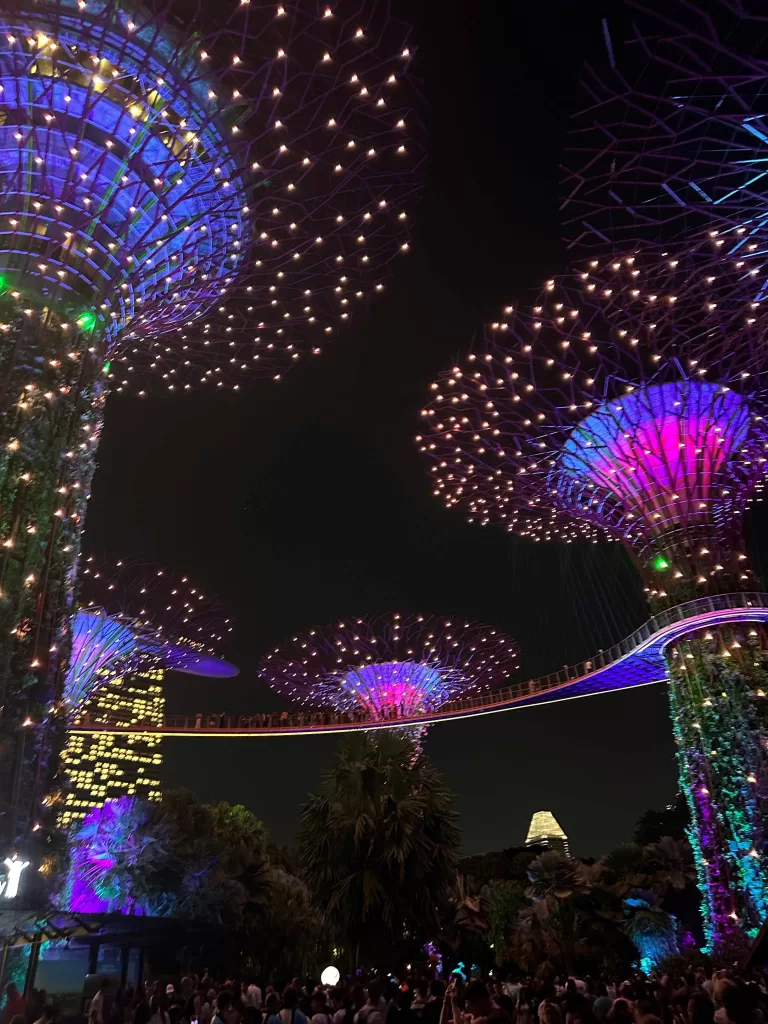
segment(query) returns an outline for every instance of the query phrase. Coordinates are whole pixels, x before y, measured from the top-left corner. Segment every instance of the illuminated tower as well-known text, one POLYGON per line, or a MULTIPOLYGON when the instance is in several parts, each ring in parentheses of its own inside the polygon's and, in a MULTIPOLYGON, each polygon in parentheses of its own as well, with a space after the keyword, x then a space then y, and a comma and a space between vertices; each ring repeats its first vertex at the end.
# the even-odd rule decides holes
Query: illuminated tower
MULTIPOLYGON (((65 683, 62 710, 69 718, 86 716, 95 723, 107 721, 124 725, 162 724, 164 708, 163 684, 165 669, 219 679, 235 676, 239 670, 216 655, 212 646, 225 644, 232 627, 216 601, 211 601, 184 577, 166 570, 151 569, 138 563, 120 562, 109 568, 90 559, 85 562, 81 576, 84 605, 76 614, 73 629, 72 656, 65 683)), ((60 760, 60 783, 45 799, 56 808, 59 826, 68 826, 82 818, 91 807, 124 795, 160 799, 162 751, 160 738, 139 734, 121 735, 107 732, 95 735, 69 732, 60 760)))
POLYGON ((525 842, 525 846, 540 846, 550 850, 562 853, 566 856, 570 856, 568 838, 551 811, 537 811, 532 816, 525 842))
POLYGON ((657 5, 629 0, 632 16, 629 38, 614 32, 611 18, 604 20, 605 60, 584 69, 585 111, 574 119, 566 165, 561 208, 570 241, 604 250, 636 244, 686 244, 691 235, 707 228, 723 232, 736 225, 748 228, 744 241, 757 240, 763 250, 768 239, 768 180, 764 167, 768 149, 768 122, 765 117, 768 64, 764 43, 764 13, 756 4, 751 12, 738 0, 716 0, 710 3, 669 0, 657 5))
MULTIPOLYGON (((647 291, 642 259, 627 256, 548 284, 544 296, 529 315, 508 310, 487 334, 485 347, 442 375, 423 414, 426 430, 417 441, 432 463, 435 494, 479 524, 495 523, 535 540, 612 539, 624 543, 637 562, 654 612, 700 596, 716 610, 708 595, 757 588, 743 549, 740 521, 749 502, 761 489, 768 467, 768 397, 765 375, 744 359, 754 327, 747 307, 732 346, 716 344, 717 309, 704 316, 708 292, 647 291)), ((693 632, 667 651, 671 707, 681 781, 691 807, 691 831, 710 946, 753 936, 768 913, 768 879, 763 814, 768 782, 764 697, 768 686, 768 642, 761 630, 732 622, 709 632, 693 632)), ((679 265, 670 258, 648 276, 657 284, 665 274, 673 281, 679 265)))
POLYGON ((378 619, 351 619, 298 636, 263 659, 261 672, 273 688, 291 700, 311 709, 327 709, 361 721, 382 722, 410 718, 435 710, 456 696, 484 692, 508 679, 518 665, 519 647, 513 640, 498 631, 476 624, 444 620, 434 616, 403 616, 396 614, 378 619))
POLYGON ((304 355, 316 354, 370 294, 384 288, 381 277, 392 256, 408 250, 406 201, 417 190, 418 147, 412 146, 401 80, 410 60, 407 31, 379 11, 344 0, 333 6, 239 3, 178 5, 155 0, 144 6, 109 0, 53 0, 42 5, 21 0, 0 12, 0 545, 0 702, 0 827, 13 839, 38 820, 52 733, 49 717, 62 696, 70 649, 73 578, 108 387, 138 393, 235 386, 264 374, 275 379, 304 355))

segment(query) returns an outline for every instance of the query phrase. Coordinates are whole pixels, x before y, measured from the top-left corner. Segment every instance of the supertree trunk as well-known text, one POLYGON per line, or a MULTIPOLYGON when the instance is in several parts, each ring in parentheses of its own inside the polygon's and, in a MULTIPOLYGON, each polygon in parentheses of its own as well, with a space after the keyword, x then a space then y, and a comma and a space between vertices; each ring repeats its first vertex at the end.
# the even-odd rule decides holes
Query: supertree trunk
POLYGON ((104 393, 100 379, 103 367, 99 344, 89 329, 91 318, 84 314, 77 323, 63 321, 49 310, 20 309, 6 294, 1 311, 3 335, 0 364, 0 654, 0 836, 12 842, 41 818, 41 800, 47 788, 52 752, 60 745, 66 717, 60 700, 70 643, 70 619, 74 573, 101 423, 104 393))
POLYGON ((768 686, 768 643, 763 629, 750 624, 740 624, 689 636, 668 651, 670 674, 669 694, 681 789, 686 794, 691 816, 689 835, 695 858, 707 944, 712 951, 730 952, 755 936, 768 913, 768 876, 764 870, 766 797, 768 793, 768 755, 766 751, 766 694, 768 686))

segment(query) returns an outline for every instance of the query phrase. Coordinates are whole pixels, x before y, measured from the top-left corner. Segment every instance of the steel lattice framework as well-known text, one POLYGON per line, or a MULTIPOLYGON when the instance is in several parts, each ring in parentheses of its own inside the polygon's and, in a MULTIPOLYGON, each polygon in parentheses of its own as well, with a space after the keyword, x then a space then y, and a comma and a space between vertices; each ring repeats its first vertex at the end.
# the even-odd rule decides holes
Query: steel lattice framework
MULTIPOLYGON (((701 587, 725 589, 748 586, 751 579, 738 538, 738 522, 765 477, 768 430, 763 417, 768 401, 763 373, 743 369, 748 351, 759 346, 760 330, 750 301, 742 294, 726 312, 732 330, 723 330, 710 289, 718 286, 670 258, 660 263, 632 256, 601 263, 593 261, 581 272, 549 282, 539 304, 529 312, 506 311, 506 318, 487 330, 484 351, 471 353, 432 385, 434 397, 422 414, 429 432, 417 436, 419 446, 431 459, 436 493, 449 505, 463 508, 472 522, 499 522, 510 531, 540 539, 612 538, 624 541, 636 555, 656 602, 673 603, 702 593, 701 587)), ((757 280, 746 267, 737 269, 751 283, 757 280)))
POLYGON ((760 5, 724 0, 705 5, 695 0, 675 0, 652 6, 639 0, 627 0, 633 26, 613 39, 611 22, 604 23, 607 63, 600 67, 586 66, 583 83, 590 102, 576 119, 564 173, 562 210, 569 241, 602 249, 642 241, 653 245, 683 242, 702 228, 721 230, 743 225, 762 248, 766 245, 768 124, 765 118, 768 22, 760 5))
POLYGON ((82 600, 74 618, 72 652, 64 688, 64 710, 69 714, 78 710, 104 684, 128 672, 158 667, 204 676, 225 677, 237 674, 237 669, 216 654, 231 637, 234 626, 219 602, 209 599, 183 575, 166 570, 158 570, 140 563, 120 562, 113 566, 103 566, 90 557, 84 565, 80 578, 82 600))
MULTIPOLYGON (((62 695, 71 643, 73 577, 107 392, 230 387, 263 375, 279 379, 285 368, 323 345, 382 284, 382 275, 392 257, 408 249, 406 203, 417 191, 421 152, 409 136, 413 123, 402 81, 411 59, 407 28, 389 19, 387 3, 267 4, 244 0, 213 12, 195 0, 153 0, 145 6, 108 0, 20 0, 0 12, 0 379, 0 632, 11 639, 0 648, 0 806, 18 805, 22 777, 41 776, 20 754, 22 721, 44 730, 48 711, 62 695)), ((19 810, 19 831, 38 816, 35 808, 19 810)))
POLYGON ((312 708, 328 708, 348 714, 358 713, 369 721, 405 719, 434 710, 456 696, 485 692, 503 683, 518 666, 519 646, 505 634, 478 624, 429 616, 393 616, 348 620, 292 638, 289 644, 264 657, 261 672, 272 687, 294 702, 312 708))

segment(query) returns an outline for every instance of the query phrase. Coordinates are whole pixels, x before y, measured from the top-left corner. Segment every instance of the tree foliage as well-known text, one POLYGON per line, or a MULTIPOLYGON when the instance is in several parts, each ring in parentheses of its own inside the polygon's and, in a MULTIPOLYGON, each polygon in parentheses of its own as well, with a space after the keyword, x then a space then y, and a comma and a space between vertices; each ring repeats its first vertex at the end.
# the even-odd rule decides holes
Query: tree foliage
POLYGON ((175 916, 216 924, 237 925, 247 902, 258 897, 264 885, 264 827, 247 808, 222 803, 215 805, 201 804, 191 793, 181 790, 167 792, 159 804, 128 797, 112 800, 91 811, 72 838, 68 898, 71 909, 96 912, 102 910, 157 916, 175 916))
POLYGON ((359 735, 343 745, 319 793, 311 796, 302 814, 299 847, 303 872, 314 898, 330 928, 335 945, 344 947, 350 960, 374 962, 378 955, 409 936, 427 936, 437 928, 437 909, 455 878, 459 837, 452 798, 436 770, 408 737, 390 732, 379 736, 359 735))

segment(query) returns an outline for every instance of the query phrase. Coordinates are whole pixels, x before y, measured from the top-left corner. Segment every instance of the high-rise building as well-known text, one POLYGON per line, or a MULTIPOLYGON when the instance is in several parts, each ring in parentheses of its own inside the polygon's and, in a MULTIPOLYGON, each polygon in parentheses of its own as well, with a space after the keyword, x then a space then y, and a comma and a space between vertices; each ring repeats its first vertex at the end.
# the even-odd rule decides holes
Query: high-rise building
MULTIPOLYGON (((98 734, 69 733, 62 756, 62 766, 69 780, 69 787, 64 796, 57 820, 62 828, 80 822, 92 807, 102 805, 105 800, 127 795, 158 801, 161 797, 162 741, 160 737, 141 733, 121 734, 105 732, 98 734)), ((162 723, 164 708, 163 669, 128 673, 102 686, 86 704, 84 709, 92 721, 97 722, 108 718, 112 722, 131 724, 148 721, 162 723)))
POLYGON ((549 850, 558 851, 570 857, 568 838, 552 813, 547 810, 535 812, 532 817, 525 842, 525 846, 542 846, 549 850))

